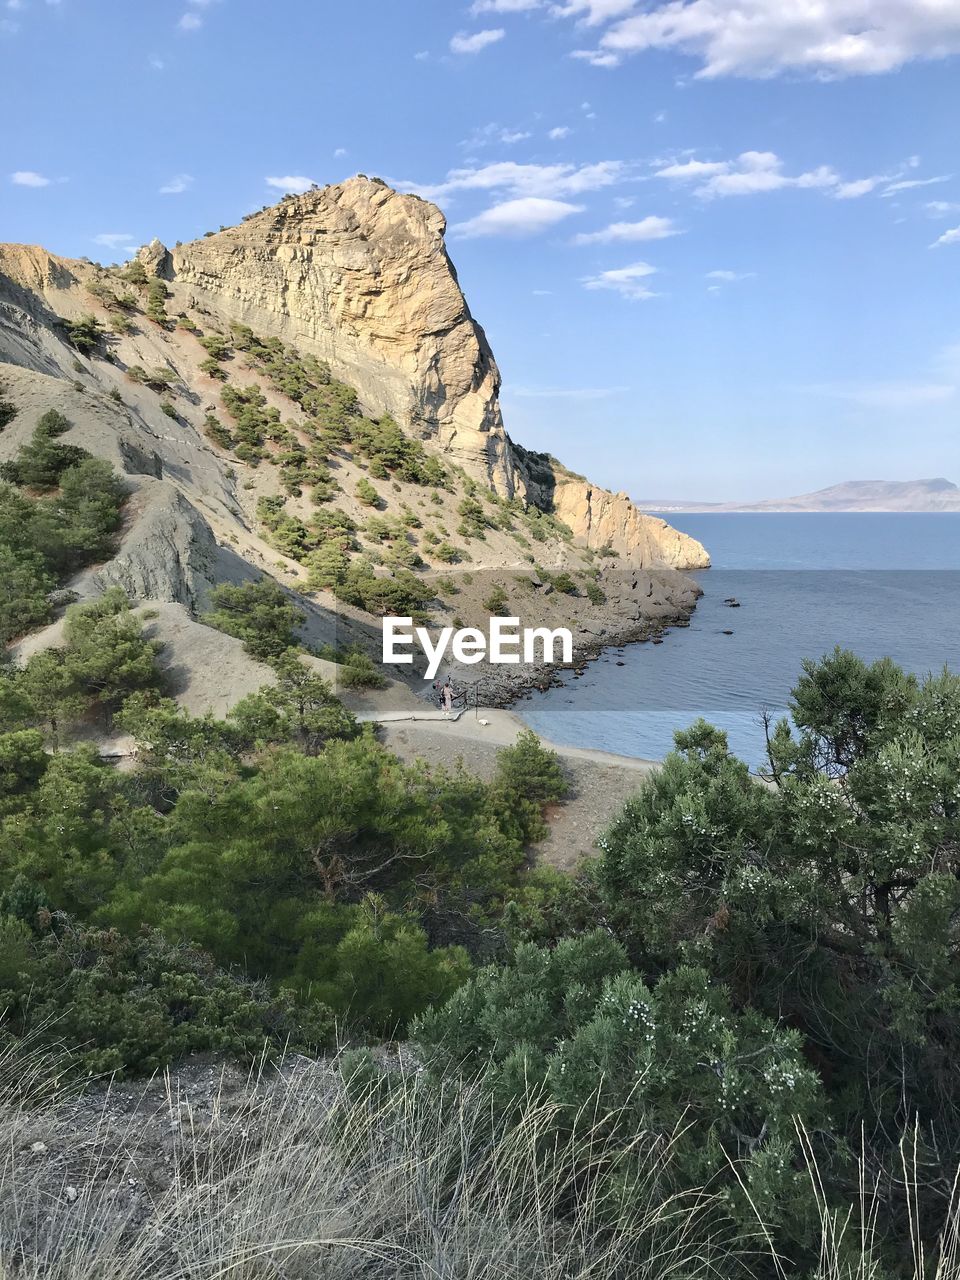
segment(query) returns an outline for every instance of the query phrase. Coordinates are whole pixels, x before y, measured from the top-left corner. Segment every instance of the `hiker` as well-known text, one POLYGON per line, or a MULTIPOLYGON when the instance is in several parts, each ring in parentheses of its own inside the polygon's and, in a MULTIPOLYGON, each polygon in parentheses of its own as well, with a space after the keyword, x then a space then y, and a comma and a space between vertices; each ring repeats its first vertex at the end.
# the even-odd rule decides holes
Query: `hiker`
POLYGON ((441 695, 443 707, 446 714, 451 714, 453 709, 453 689, 450 677, 448 677, 441 691, 441 695))

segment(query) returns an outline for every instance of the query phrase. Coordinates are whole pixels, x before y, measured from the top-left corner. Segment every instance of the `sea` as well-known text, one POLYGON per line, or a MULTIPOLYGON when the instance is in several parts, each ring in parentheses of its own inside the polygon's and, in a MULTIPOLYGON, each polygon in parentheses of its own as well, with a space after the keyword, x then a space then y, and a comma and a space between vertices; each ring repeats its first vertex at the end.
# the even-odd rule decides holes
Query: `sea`
POLYGON ((672 748, 674 732, 701 717, 726 731, 731 749, 755 769, 764 756, 763 712, 784 715, 804 658, 816 659, 840 645, 871 661, 886 655, 917 676, 949 668, 960 673, 960 513, 915 514, 859 513, 670 513, 668 522, 704 543, 712 558, 712 568, 694 575, 704 591, 688 628, 671 629, 661 645, 645 643, 607 651, 579 677, 518 704, 515 710, 540 734, 553 742, 659 760, 672 748), (734 597, 739 608, 724 603, 734 597))

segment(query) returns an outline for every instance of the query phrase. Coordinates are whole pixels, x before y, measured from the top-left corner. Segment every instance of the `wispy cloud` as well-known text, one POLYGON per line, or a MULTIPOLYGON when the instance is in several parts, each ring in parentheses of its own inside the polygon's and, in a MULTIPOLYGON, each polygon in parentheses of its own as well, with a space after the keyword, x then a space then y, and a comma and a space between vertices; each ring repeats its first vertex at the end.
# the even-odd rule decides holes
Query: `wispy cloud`
POLYGON ((606 161, 580 166, 569 164, 523 164, 511 161, 504 161, 483 166, 454 169, 448 173, 443 181, 435 184, 399 181, 394 184, 401 190, 412 191, 431 199, 441 198, 460 191, 499 191, 512 196, 531 196, 551 198, 566 198, 610 186, 624 179, 628 171, 627 166, 621 161, 606 161))
POLYGON ((484 13, 514 13, 530 11, 544 7, 544 0, 474 0, 470 12, 476 15, 484 13))
POLYGON ((573 17, 587 26, 598 25, 628 13, 634 6, 635 0, 565 0, 567 2, 553 5, 553 13, 560 17, 573 17))
POLYGON ((931 217, 944 217, 956 212, 960 212, 960 202, 950 201, 934 200, 925 203, 924 208, 931 217))
POLYGON ((697 195, 704 199, 758 194, 788 189, 818 189, 836 198, 851 199, 864 196, 889 179, 876 176, 846 182, 829 164, 795 174, 787 172, 783 160, 774 152, 750 150, 742 153, 733 160, 705 161, 693 158, 662 164, 656 168, 654 176, 677 183, 692 183, 697 195))
POLYGON ((52 180, 41 174, 35 171, 15 171, 10 176, 10 181, 15 185, 31 188, 43 188, 51 185, 52 180))
POLYGON ((548 229, 570 216, 583 211, 582 206, 555 199, 528 196, 499 203, 468 220, 454 225, 451 229, 454 234, 467 238, 498 235, 505 236, 518 236, 533 235, 548 229))
POLYGON ((177 24, 178 29, 185 32, 190 32, 195 31, 203 26, 203 20, 199 14, 192 12, 186 12, 180 18, 177 24))
POLYGON ((645 262, 640 261, 624 267, 605 271, 597 275, 584 278, 582 282, 585 288, 592 290, 611 290, 632 301, 645 300, 658 296, 646 285, 647 279, 656 273, 656 268, 645 262))
POLYGON ((561 6, 554 11, 580 17, 585 9, 587 20, 598 24, 620 15, 592 49, 578 50, 579 54, 600 67, 616 66, 627 57, 653 50, 672 50, 699 60, 698 78, 733 76, 766 78, 786 72, 799 72, 823 79, 890 72, 913 60, 938 59, 960 51, 960 7, 953 3, 930 4, 930 0, 903 0, 879 6, 875 0, 849 0, 801 5, 772 0, 664 0, 638 11, 633 4, 609 0, 583 0, 561 6))
POLYGON ((907 179, 894 182, 887 186, 881 194, 883 198, 890 197, 907 190, 941 184, 950 180, 953 175, 939 175, 928 178, 922 179, 907 179))
POLYGON ((192 185, 194 181, 193 176, 183 173, 176 175, 159 188, 159 194, 170 195, 181 194, 187 191, 192 185))
POLYGON ((558 126, 549 130, 547 135, 550 140, 557 141, 565 139, 572 132, 569 126, 558 126))
POLYGON ((723 269, 708 271, 706 274, 707 279, 721 283, 734 283, 749 279, 754 278, 756 273, 752 272, 739 272, 723 269))
POLYGON ((272 176, 265 179, 267 186, 275 190, 286 193, 303 194, 317 184, 309 177, 302 175, 289 175, 285 176, 272 176))
POLYGON ((505 38, 506 33, 503 28, 482 30, 474 33, 458 33, 451 38, 449 48, 454 54, 475 54, 505 38))
POLYGON ((960 244, 960 225, 943 233, 930 247, 932 248, 948 246, 956 244, 960 244))
POLYGON ((670 218, 651 215, 633 223, 625 221, 613 223, 598 231, 578 234, 572 243, 579 245, 648 241, 666 239, 683 233, 670 218))
POLYGON ((112 253, 130 256, 137 252, 140 246, 135 237, 128 233, 100 233, 93 238, 93 242, 98 245, 109 249, 112 253))

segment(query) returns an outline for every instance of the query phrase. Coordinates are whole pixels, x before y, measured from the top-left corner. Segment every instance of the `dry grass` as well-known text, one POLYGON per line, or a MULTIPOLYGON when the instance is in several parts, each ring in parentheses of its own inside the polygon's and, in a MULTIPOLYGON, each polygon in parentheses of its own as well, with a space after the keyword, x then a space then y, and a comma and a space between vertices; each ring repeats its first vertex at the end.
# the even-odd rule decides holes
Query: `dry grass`
POLYGON ((443 1099, 413 1076, 405 1089, 387 1095, 366 1087, 353 1096, 330 1066, 306 1088, 302 1076, 262 1071, 239 1091, 219 1089, 201 1117, 183 1106, 175 1078, 156 1083, 149 1106, 115 1108, 108 1092, 91 1105, 65 1098, 38 1112, 20 1105, 12 1093, 3 1098, 0 1125, 0 1277, 53 1280, 212 1280, 216 1277, 348 1280, 611 1280, 615 1277, 697 1280, 712 1276, 731 1242, 709 1242, 710 1197, 664 1198, 657 1192, 665 1154, 642 1162, 647 1173, 622 1191, 631 1208, 610 1228, 611 1209, 595 1171, 609 1156, 603 1121, 584 1120, 576 1140, 556 1141, 551 1106, 533 1101, 516 1127, 492 1121, 479 1091, 456 1092, 443 1099), (125 1195, 132 1171, 147 1194, 125 1195), (39 1155, 32 1148, 38 1140, 48 1149, 39 1155))
MULTIPOLYGON (((208 1064, 201 1075, 181 1072, 144 1086, 93 1089, 85 1097, 50 1092, 55 1073, 38 1059, 0 1053, 0 1280, 507 1280, 706 1280, 763 1274, 787 1279, 795 1274, 775 1256, 761 1223, 753 1240, 734 1239, 710 1194, 668 1195, 670 1145, 655 1147, 638 1135, 629 1165, 642 1171, 623 1181, 595 1176, 612 1160, 606 1118, 583 1115, 574 1139, 556 1139, 552 1106, 533 1098, 513 1127, 492 1117, 480 1090, 452 1090, 440 1096, 413 1072, 396 1092, 346 1087, 335 1063, 261 1067, 247 1078, 208 1064)), ((879 1260, 876 1190, 863 1182, 860 1203, 841 1213, 828 1203, 808 1146, 823 1244, 813 1280, 889 1280, 879 1260)), ((912 1260, 897 1273, 911 1280, 960 1280, 960 1224, 956 1196, 939 1240, 912 1242, 912 1260)), ((910 1148, 904 1144, 904 1185, 910 1193, 910 1148)))

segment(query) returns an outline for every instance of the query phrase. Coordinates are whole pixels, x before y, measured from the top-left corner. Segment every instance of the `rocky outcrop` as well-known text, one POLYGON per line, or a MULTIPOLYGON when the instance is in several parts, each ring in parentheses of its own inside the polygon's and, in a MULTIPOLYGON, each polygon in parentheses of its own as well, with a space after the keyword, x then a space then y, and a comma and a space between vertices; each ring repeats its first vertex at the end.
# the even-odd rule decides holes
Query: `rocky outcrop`
MULTIPOLYGON (((168 283, 167 315, 191 317, 187 325, 157 324, 147 317, 145 289, 89 261, 61 259, 36 246, 0 245, 0 384, 18 413, 0 437, 0 459, 14 456, 46 409, 58 408, 72 425, 68 440, 105 459, 132 480, 122 547, 114 563, 83 575, 86 593, 118 583, 136 598, 178 601, 201 609, 210 584, 258 570, 281 571, 296 583, 305 576, 295 564, 281 561, 264 538, 256 502, 276 491, 272 468, 243 466, 204 433, 208 416, 224 414, 221 384, 210 377, 197 332, 227 334, 233 321, 328 361, 335 376, 357 388, 363 410, 376 417, 387 411, 429 450, 460 465, 475 481, 554 513, 574 530, 573 544, 555 534, 537 550, 541 563, 553 569, 580 568, 587 562, 579 548, 609 548, 633 569, 696 569, 709 563, 701 545, 638 510, 624 494, 613 495, 568 472, 549 455, 529 453, 509 440, 499 403, 500 375, 483 332, 471 315, 444 245, 445 218, 435 206, 415 196, 399 194, 378 181, 361 178, 289 198, 218 234, 169 250, 156 239, 139 252, 142 265, 168 283), (90 312, 115 331, 88 357, 71 345, 68 322, 90 312), (136 367, 166 370, 174 380, 165 397, 128 374, 136 367), (116 295, 133 289, 127 325, 116 328, 116 295)), ((473 552, 475 568, 488 571, 519 564, 521 531, 492 525, 473 552)), ((249 369, 239 351, 225 367, 236 385, 256 380, 281 418, 297 422, 299 408, 249 369)), ((362 472, 347 452, 334 461, 341 506, 360 524, 367 516, 353 494, 362 472)), ((437 516, 456 529, 463 490, 460 480, 437 496, 437 516)), ((328 609, 307 607, 320 629, 329 630, 328 609)), ((422 496, 398 491, 399 507, 422 496)))
POLYGON ((168 270, 159 245, 148 246, 146 261, 226 317, 280 337, 327 360, 337 377, 357 387, 367 412, 377 416, 386 411, 413 434, 433 441, 475 477, 511 497, 520 483, 499 406, 500 375, 485 335, 470 313, 444 245, 445 218, 435 206, 415 196, 400 194, 378 181, 359 178, 290 198, 231 229, 175 249, 168 270))
POLYGON ((579 478, 561 478, 553 491, 553 506, 555 514, 572 529, 575 539, 583 545, 597 549, 608 547, 640 568, 665 567, 676 569, 707 568, 710 563, 709 554, 698 541, 673 528, 661 519, 641 513, 625 493, 612 494, 579 478))
POLYGON ((211 589, 221 582, 238 582, 258 576, 254 570, 227 548, 219 546, 208 523, 176 487, 167 482, 141 478, 126 505, 125 518, 129 526, 117 555, 104 565, 87 570, 70 584, 81 596, 96 596, 117 585, 133 600, 180 602, 195 612, 203 612, 211 589))

